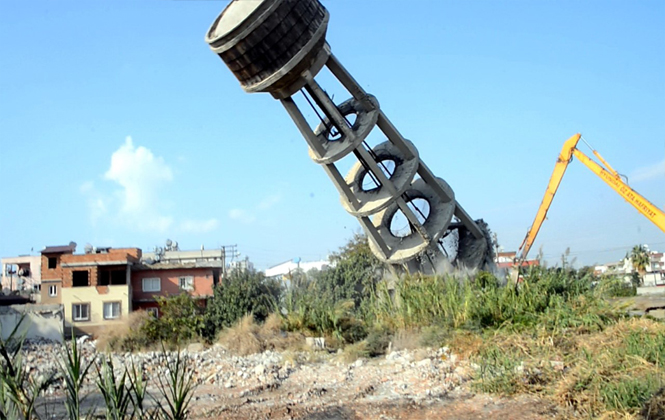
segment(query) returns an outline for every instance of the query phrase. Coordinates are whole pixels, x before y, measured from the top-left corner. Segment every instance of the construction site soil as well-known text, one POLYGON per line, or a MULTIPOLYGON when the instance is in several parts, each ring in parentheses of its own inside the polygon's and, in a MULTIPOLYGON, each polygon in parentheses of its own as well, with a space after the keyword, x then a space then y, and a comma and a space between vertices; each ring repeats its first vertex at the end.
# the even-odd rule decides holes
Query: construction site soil
MULTIPOLYGON (((472 378, 478 366, 452 353, 448 348, 392 351, 385 356, 349 361, 347 354, 316 350, 293 352, 268 351, 241 357, 232 355, 219 344, 205 349, 201 344, 193 344, 181 353, 191 367, 196 386, 191 403, 191 419, 330 419, 534 419, 569 418, 571 413, 564 413, 551 402, 531 396, 506 398, 473 392, 472 378)), ((119 374, 126 366, 135 365, 140 367, 149 383, 148 392, 161 401, 157 378, 167 373, 168 360, 175 355, 159 352, 115 353, 108 354, 119 374)), ((29 371, 38 377, 56 371, 62 348, 58 343, 32 343, 24 349, 29 371)), ((38 412, 49 413, 49 418, 64 413, 64 386, 61 375, 39 404, 38 412)), ((93 412, 96 417, 104 417, 103 401, 95 384, 95 375, 89 375, 84 386, 86 412, 93 412)), ((83 339, 79 342, 85 361, 99 363, 101 353, 97 352, 96 342, 83 339)))

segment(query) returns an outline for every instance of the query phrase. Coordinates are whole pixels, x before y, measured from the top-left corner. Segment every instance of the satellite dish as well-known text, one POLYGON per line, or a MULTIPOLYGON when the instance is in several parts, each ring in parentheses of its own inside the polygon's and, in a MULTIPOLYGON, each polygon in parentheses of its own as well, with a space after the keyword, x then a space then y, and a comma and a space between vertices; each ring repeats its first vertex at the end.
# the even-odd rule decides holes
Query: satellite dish
POLYGON ((91 254, 93 251, 93 246, 91 244, 87 243, 84 248, 85 252, 85 254, 91 254))
POLYGON ((76 242, 72 241, 69 243, 69 247, 73 250, 75 250, 76 246, 77 246, 76 242))
POLYGON ((178 243, 179 242, 175 241, 173 243, 173 248, 171 248, 175 251, 178 251, 179 249, 178 243))
POLYGON ((166 242, 166 246, 167 250, 170 249, 173 243, 170 239, 167 239, 166 242))

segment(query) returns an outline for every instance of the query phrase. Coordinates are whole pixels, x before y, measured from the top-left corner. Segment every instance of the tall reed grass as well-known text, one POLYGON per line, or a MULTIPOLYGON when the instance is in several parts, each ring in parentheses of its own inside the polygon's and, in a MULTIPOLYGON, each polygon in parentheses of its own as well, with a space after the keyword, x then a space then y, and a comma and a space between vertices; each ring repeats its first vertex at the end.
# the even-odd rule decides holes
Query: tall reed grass
MULTIPOLYGON (((189 418, 191 409, 191 401, 196 385, 193 378, 193 370, 191 364, 179 351, 170 355, 162 346, 162 359, 166 361, 165 374, 156 376, 155 381, 159 391, 159 395, 152 395, 146 392, 149 384, 140 368, 134 365, 117 368, 106 355, 101 355, 97 364, 84 358, 77 340, 73 336, 70 341, 63 344, 62 353, 59 369, 64 382, 66 418, 76 420, 92 418, 101 409, 107 420, 135 419, 182 420, 189 418), (93 391, 84 386, 91 379, 93 380, 102 397, 103 407, 84 403, 93 391), (90 378, 91 373, 97 373, 94 378, 90 378)), ((39 420, 43 414, 50 418, 49 413, 42 413, 37 408, 37 402, 53 382, 53 377, 35 377, 35 371, 26 369, 22 353, 25 337, 17 333, 25 319, 21 319, 6 340, 0 338, 0 420, 39 420)))
POLYGON ((477 330, 510 326, 517 329, 539 326, 552 329, 585 326, 591 329, 600 329, 617 319, 617 315, 602 297, 602 288, 593 289, 588 279, 579 278, 564 271, 548 270, 532 270, 521 284, 514 286, 501 286, 499 280, 487 273, 482 273, 474 279, 449 276, 409 276, 397 282, 393 291, 384 284, 378 286, 364 318, 395 330, 417 328, 434 325, 455 329, 477 330))

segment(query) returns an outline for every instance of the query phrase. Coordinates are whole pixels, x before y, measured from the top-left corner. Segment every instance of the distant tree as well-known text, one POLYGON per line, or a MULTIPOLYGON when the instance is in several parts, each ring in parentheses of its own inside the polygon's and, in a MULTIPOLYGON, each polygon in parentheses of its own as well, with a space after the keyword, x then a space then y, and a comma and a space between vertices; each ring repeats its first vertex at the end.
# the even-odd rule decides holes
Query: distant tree
POLYGON ((234 325, 239 319, 248 314, 252 314, 256 321, 261 322, 267 318, 269 314, 275 311, 282 291, 281 284, 274 280, 266 279, 263 273, 252 270, 238 270, 233 272, 215 288, 213 297, 208 301, 205 314, 206 328, 206 336, 211 339, 220 329, 234 325))
POLYGON ((592 280, 596 278, 596 276, 594 273, 595 270, 593 266, 584 266, 578 270, 578 276, 580 279, 585 278, 592 280))
POLYGON ((335 302, 352 300, 355 307, 359 307, 361 301, 372 292, 375 284, 382 278, 384 264, 371 252, 367 237, 361 234, 356 234, 349 242, 336 253, 330 256, 331 266, 320 271, 315 277, 316 288, 320 294, 335 302))
POLYGON ((198 337, 204 327, 203 320, 203 309, 199 302, 186 293, 179 293, 181 294, 158 298, 160 317, 151 319, 145 324, 143 328, 147 336, 151 341, 156 342, 162 341, 174 344, 181 344, 198 337))
POLYGON ((640 245, 635 245, 632 249, 629 257, 631 261, 632 265, 637 272, 639 276, 640 284, 641 284, 645 273, 650 263, 650 256, 647 250, 644 246, 640 245))

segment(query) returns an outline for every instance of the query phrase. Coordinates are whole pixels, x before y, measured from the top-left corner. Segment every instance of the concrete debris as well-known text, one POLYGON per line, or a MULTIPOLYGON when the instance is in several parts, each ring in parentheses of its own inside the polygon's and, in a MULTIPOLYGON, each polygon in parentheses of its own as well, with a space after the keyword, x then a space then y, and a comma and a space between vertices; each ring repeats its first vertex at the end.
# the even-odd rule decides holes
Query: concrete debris
MULTIPOLYGON (((279 392, 281 398, 288 398, 295 404, 341 397, 350 398, 355 401, 366 399, 373 401, 406 398, 416 401, 424 401, 439 398, 458 388, 471 378, 472 368, 465 362, 461 362, 446 348, 411 351, 406 350, 394 351, 383 357, 371 359, 361 359, 349 364, 341 363, 335 353, 319 352, 314 359, 311 352, 278 352, 270 351, 243 357, 234 356, 219 346, 190 345, 182 353, 182 357, 191 362, 198 395, 203 391, 207 397, 196 399, 207 403, 201 405, 201 410, 220 399, 253 398, 279 392)), ((64 394, 63 379, 58 367, 63 358, 63 348, 60 343, 43 340, 30 340, 24 347, 24 359, 27 363, 26 370, 36 377, 55 375, 56 381, 47 391, 47 395, 58 397, 64 394)), ((175 359, 175 354, 149 351, 138 353, 108 353, 118 374, 126 367, 135 364, 155 388, 157 376, 167 374, 167 362, 175 359)), ((82 354, 86 362, 100 362, 103 354, 96 349, 96 342, 88 337, 77 340, 82 354)), ((96 392, 93 368, 84 385, 84 392, 96 392)), ((200 409, 197 402, 195 409, 200 409)))

